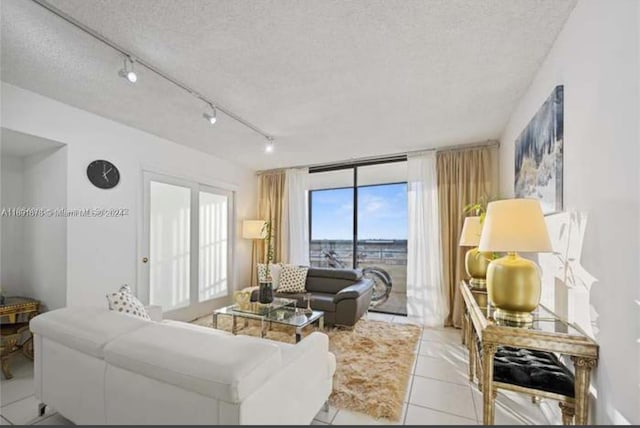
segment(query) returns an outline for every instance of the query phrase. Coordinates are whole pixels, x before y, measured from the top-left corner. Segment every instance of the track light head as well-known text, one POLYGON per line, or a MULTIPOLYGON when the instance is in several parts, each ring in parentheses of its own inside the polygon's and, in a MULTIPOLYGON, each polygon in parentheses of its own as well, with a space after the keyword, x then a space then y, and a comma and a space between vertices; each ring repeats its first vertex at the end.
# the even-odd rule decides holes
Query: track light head
POLYGON ((124 57, 124 67, 120 70, 118 74, 122 77, 126 79, 131 83, 137 83, 137 75, 134 70, 134 61, 129 57, 124 57))
POLYGON ((203 117, 212 125, 216 123, 217 121, 217 111, 215 107, 211 104, 210 103, 211 110, 212 108, 212 113, 203 113, 203 117))
POLYGON ((275 148, 274 144, 273 139, 272 137, 267 137, 267 141, 265 145, 265 152, 267 153, 271 153, 273 152, 275 148))

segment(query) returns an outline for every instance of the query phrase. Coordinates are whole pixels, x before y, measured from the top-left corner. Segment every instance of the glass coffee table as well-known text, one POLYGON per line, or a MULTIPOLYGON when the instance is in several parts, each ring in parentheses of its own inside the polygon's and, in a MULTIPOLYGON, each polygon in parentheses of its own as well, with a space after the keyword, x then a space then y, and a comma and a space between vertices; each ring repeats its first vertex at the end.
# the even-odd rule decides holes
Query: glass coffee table
POLYGON ((213 314, 213 328, 218 328, 218 315, 227 315, 232 317, 232 334, 236 335, 238 330, 237 319, 240 318, 244 320, 244 327, 248 327, 248 320, 255 320, 260 321, 261 325, 260 332, 261 338, 265 337, 268 330, 273 323, 294 327, 296 344, 302 339, 302 330, 317 321, 320 329, 324 329, 324 312, 315 310, 308 312, 304 309, 296 307, 296 300, 281 298, 275 298, 273 302, 268 304, 263 304, 256 302, 251 302, 241 305, 236 304, 215 310, 213 314))

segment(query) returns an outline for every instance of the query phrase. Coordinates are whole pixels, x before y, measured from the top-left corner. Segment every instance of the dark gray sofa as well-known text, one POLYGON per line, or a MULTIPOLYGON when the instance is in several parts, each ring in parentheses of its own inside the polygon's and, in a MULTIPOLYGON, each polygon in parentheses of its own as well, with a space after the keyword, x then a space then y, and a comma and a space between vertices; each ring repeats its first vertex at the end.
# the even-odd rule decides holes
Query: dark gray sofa
MULTIPOLYGON (((366 312, 369 306, 373 290, 373 282, 369 279, 363 277, 361 269, 345 269, 317 268, 311 267, 308 272, 305 287, 307 292, 311 294, 311 308, 325 312, 324 320, 326 324, 335 325, 353 326, 366 312)), ((275 289, 274 296, 296 299, 299 307, 306 307, 305 293, 280 293, 275 289)), ((255 290, 252 295, 252 300, 257 300, 259 291, 255 290)))

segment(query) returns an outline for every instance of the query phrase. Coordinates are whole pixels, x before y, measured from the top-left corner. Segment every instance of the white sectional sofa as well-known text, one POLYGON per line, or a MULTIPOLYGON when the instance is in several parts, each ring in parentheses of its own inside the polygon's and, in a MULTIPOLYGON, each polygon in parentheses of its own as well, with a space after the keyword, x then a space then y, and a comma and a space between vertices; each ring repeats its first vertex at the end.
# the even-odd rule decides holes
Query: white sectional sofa
POLYGON ((31 321, 35 348, 35 395, 41 402, 54 408, 63 416, 78 424, 209 424, 309 424, 328 398, 332 389, 332 378, 335 371, 335 359, 328 349, 328 336, 314 332, 295 345, 246 336, 235 336, 222 331, 174 321, 147 321, 99 308, 64 308, 39 315, 31 321))

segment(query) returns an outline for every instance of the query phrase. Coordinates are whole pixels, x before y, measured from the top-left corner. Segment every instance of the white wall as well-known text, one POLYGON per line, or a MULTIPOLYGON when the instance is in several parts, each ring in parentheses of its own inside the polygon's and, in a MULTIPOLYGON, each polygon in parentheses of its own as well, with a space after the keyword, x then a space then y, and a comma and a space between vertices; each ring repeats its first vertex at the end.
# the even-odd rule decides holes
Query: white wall
POLYGON ((595 409, 595 423, 640 423, 639 306, 639 207, 640 195, 639 158, 639 66, 638 2, 630 0, 605 1, 580 0, 530 86, 510 119, 501 139, 501 192, 503 197, 513 196, 514 166, 514 141, 556 85, 564 84, 564 209, 584 212, 589 215, 581 264, 599 281, 592 287, 590 301, 598 315, 596 338, 600 345, 600 361, 593 380, 598 393, 595 409))
MULTIPOLYGON (((1 237, 1 258, 0 283, 4 292, 8 295, 20 295, 22 291, 22 266, 23 244, 23 226, 20 218, 9 216, 2 216, 0 220, 2 232, 1 237)), ((0 181, 1 187, 1 200, 0 207, 5 208, 18 208, 23 206, 23 158, 15 156, 1 156, 1 177, 0 181)))
MULTIPOLYGON (((19 219, 22 223, 24 243, 22 257, 22 277, 24 294, 42 301, 45 311, 65 307, 67 287, 67 219, 63 217, 34 216, 19 219)), ((66 207, 67 197, 67 148, 63 147, 34 154, 24 158, 23 183, 23 202, 25 207, 39 207, 62 208, 66 207)))
MULTIPOLYGON (((2 82, 2 126, 12 130, 61 142, 67 145, 67 207, 72 208, 87 208, 104 207, 129 209, 130 215, 119 218, 69 218, 67 224, 67 305, 105 305, 105 294, 124 283, 135 285, 140 261, 139 232, 141 228, 142 195, 143 185, 142 172, 146 170, 189 179, 235 191, 237 215, 236 236, 242 236, 239 229, 242 219, 255 217, 256 181, 253 171, 161 138, 2 82), (91 185, 86 176, 86 166, 95 159, 108 159, 120 169, 121 183, 112 190, 102 190, 91 185)), ((239 288, 249 284, 251 249, 250 242, 238 238, 236 244, 235 287, 239 288)), ((212 139, 216 130, 212 127, 212 139)))

